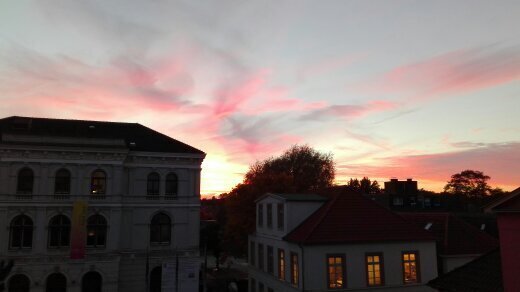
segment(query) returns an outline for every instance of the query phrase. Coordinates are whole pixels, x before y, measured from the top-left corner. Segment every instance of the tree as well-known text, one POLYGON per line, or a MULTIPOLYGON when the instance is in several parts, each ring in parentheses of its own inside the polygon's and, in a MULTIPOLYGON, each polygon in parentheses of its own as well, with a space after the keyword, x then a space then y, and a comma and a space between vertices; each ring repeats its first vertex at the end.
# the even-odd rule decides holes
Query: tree
POLYGON ((444 191, 451 194, 462 195, 468 198, 482 198, 485 196, 490 195, 491 191, 491 187, 486 182, 491 178, 480 171, 470 170, 465 170, 461 172, 453 175, 444 188, 444 191))
POLYGON ((254 201, 262 195, 268 192, 291 193, 297 193, 314 192, 324 188, 332 186, 335 174, 334 162, 331 154, 323 154, 306 145, 295 145, 276 158, 271 157, 263 161, 257 162, 251 165, 242 182, 236 186, 227 194, 221 197, 225 200, 227 219, 224 231, 224 246, 234 253, 243 254, 247 249, 247 235, 255 230, 256 210, 254 201))
POLYGON ((364 177, 360 180, 351 178, 347 184, 347 187, 351 190, 356 192, 360 192, 364 194, 379 194, 381 193, 381 189, 378 182, 376 180, 372 181, 367 177, 364 177))

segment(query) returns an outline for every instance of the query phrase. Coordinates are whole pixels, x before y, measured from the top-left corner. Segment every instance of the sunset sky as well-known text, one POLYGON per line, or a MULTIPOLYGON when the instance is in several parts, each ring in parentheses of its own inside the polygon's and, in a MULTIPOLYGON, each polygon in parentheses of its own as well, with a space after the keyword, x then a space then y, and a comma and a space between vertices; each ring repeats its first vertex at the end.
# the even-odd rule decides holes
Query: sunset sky
POLYGON ((490 184, 510 190, 520 185, 520 1, 346 1, 74 1, 18 1, 0 1, 0 118, 13 115, 43 117, 138 122, 205 151, 207 156, 203 164, 202 193, 208 195, 224 193, 241 181, 250 164, 281 153, 293 144, 307 144, 320 151, 333 153, 337 168, 336 183, 343 183, 350 178, 367 176, 382 181, 392 177, 418 179, 420 187, 439 191, 452 174, 467 169, 481 170, 492 177, 490 184))

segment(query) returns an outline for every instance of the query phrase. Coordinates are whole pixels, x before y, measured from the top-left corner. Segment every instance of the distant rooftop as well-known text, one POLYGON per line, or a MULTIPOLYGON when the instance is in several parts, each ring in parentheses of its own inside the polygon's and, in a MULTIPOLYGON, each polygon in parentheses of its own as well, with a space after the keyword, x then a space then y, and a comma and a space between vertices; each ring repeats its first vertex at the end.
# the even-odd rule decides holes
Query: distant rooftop
POLYGON ((264 198, 264 197, 269 195, 280 198, 286 201, 327 201, 327 198, 324 197, 316 194, 303 194, 305 193, 300 194, 296 194, 278 193, 269 193, 257 199, 257 201, 264 198))
POLYGON ((12 145, 58 146, 79 147, 125 148, 131 151, 200 154, 204 156, 204 152, 149 128, 137 123, 130 123, 61 119, 40 118, 13 116, 0 119, 0 143, 12 145))

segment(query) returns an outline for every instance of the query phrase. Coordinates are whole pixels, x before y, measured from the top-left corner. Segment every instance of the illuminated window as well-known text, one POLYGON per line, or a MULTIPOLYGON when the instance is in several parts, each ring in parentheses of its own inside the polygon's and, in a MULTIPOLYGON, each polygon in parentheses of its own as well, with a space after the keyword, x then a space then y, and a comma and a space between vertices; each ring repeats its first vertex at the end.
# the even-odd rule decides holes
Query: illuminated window
POLYGON ((87 246, 92 247, 104 247, 106 243, 107 231, 107 221, 103 216, 96 214, 97 215, 90 216, 87 221, 87 246))
POLYGON ((255 242, 251 241, 250 244, 250 256, 249 261, 250 265, 254 266, 255 264, 255 242))
POLYGON ((106 192, 106 175, 104 171, 100 170, 97 170, 92 173, 91 182, 91 194, 98 195, 104 195, 106 192))
POLYGON ((284 228, 284 205, 280 203, 278 204, 277 205, 277 226, 279 230, 283 230, 284 228))
POLYGON ((268 273, 273 274, 274 272, 274 254, 273 247, 271 246, 267 246, 267 271, 268 273))
POLYGON ((418 252, 412 251, 414 252, 403 252, 402 256, 403 264, 403 276, 404 282, 405 284, 414 283, 418 283, 419 281, 418 252))
POLYGON ((9 248, 11 249, 28 248, 32 248, 33 228, 33 222, 28 216, 24 215, 18 215, 11 221, 10 226, 10 231, 9 248))
POLYGON ((263 225, 263 204, 258 204, 258 226, 262 227, 263 225))
POLYGON ((33 190, 34 175, 32 170, 28 168, 23 168, 23 169, 19 171, 18 175, 17 188, 17 194, 32 194, 33 190))
POLYGON ((178 195, 178 178, 176 174, 174 173, 170 173, 166 176, 165 187, 165 195, 168 196, 174 197, 178 195))
POLYGON ((61 169, 56 172, 55 179, 55 184, 54 193, 57 194, 70 194, 71 179, 71 175, 69 171, 66 169, 61 169))
POLYGON ((384 280, 383 261, 383 257, 381 253, 372 253, 366 255, 367 275, 367 282, 368 286, 379 286, 384 285, 384 280))
POLYGON ((285 280, 285 253, 283 249, 278 249, 278 278, 281 280, 285 280))
POLYGON ((153 172, 149 174, 147 178, 147 195, 150 196, 157 196, 159 195, 160 181, 160 177, 158 173, 154 172, 153 172))
POLYGON ((290 264, 291 270, 290 268, 291 276, 291 284, 298 286, 299 274, 298 254, 296 253, 291 252, 290 260, 290 264))
POLYGON ((328 289, 340 289, 345 287, 345 255, 329 255, 327 258, 327 273, 328 289))
POLYGON ((64 215, 57 215, 52 218, 49 223, 49 247, 55 248, 64 247, 68 247, 70 244, 70 234, 71 224, 69 219, 64 215))
POLYGON ((272 208, 272 204, 268 203, 266 207, 267 217, 267 226, 268 228, 272 228, 273 215, 272 208))

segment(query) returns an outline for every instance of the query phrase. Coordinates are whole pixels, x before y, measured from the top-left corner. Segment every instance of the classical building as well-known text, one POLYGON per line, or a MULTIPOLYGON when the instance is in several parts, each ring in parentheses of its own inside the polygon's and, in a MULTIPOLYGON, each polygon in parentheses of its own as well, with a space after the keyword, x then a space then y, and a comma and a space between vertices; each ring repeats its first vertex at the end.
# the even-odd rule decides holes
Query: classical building
POLYGON ((0 118, 0 223, 3 227, 0 237, 0 259, 14 259, 15 266, 6 281, 7 291, 53 292, 58 291, 106 292, 115 291, 198 291, 199 264, 198 257, 200 177, 201 163, 206 155, 201 151, 139 124, 18 117, 0 118))
POLYGON ((424 284, 437 276, 436 239, 428 232, 367 198, 355 193, 341 192, 324 196, 309 194, 267 194, 256 200, 257 216, 256 232, 249 237, 250 292, 299 291, 327 291, 331 290, 350 291, 362 291, 373 288, 379 291, 433 291, 424 284))

